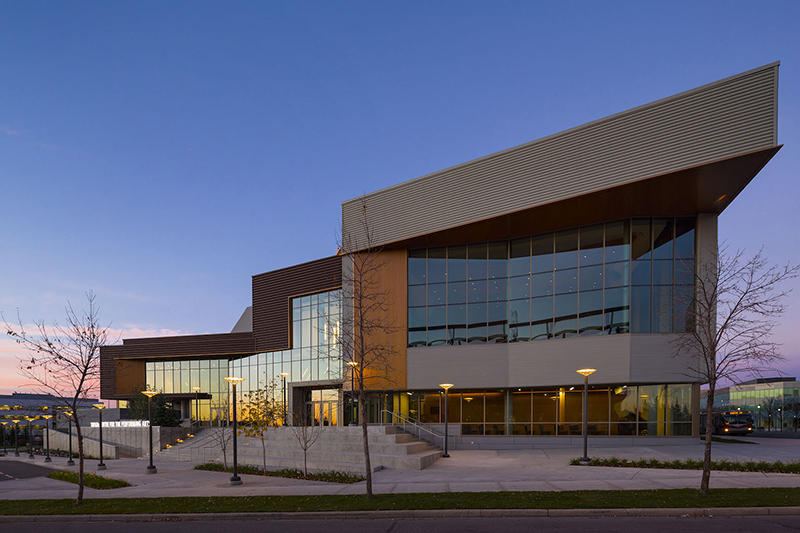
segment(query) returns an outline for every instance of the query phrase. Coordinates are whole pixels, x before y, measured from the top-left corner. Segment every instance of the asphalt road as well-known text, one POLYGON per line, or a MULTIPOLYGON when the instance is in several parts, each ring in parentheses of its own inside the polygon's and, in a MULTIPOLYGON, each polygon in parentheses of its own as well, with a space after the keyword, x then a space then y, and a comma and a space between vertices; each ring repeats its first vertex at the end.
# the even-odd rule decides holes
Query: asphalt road
POLYGON ((44 467, 17 461, 4 461, 0 463, 0 482, 5 481, 46 476, 54 470, 44 467))
POLYGON ((594 518, 461 518, 437 519, 290 520, 196 521, 106 522, 88 522, 35 523, 4 523, 2 528, 10 530, 16 524, 23 530, 46 531, 50 533, 107 533, 110 527, 117 533, 139 533, 145 529, 150 533, 218 533, 222 531, 235 531, 239 529, 256 530, 260 533, 309 533, 313 532, 340 533, 497 533, 533 531, 539 532, 624 533, 674 533, 678 530, 682 533, 790 533, 800 531, 800 516, 774 516, 770 517, 682 517, 670 518, 648 517, 594 518))

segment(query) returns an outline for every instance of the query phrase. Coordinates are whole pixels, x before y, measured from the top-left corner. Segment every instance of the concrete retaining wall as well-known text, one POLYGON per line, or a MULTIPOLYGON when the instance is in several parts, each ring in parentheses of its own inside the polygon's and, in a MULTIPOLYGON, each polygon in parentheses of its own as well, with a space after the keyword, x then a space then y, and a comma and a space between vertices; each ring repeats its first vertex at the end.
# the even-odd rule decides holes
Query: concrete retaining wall
MULTIPOLYGON (((149 450, 149 428, 145 427, 103 427, 104 457, 111 458, 148 456, 149 450)), ((175 427, 165 427, 153 426, 153 449, 158 451, 176 443, 178 439, 184 439, 191 432, 191 428, 175 427)), ((83 427, 82 432, 84 439, 85 453, 99 458, 99 428, 90 428, 83 427)), ((50 430, 50 443, 51 449, 68 450, 69 440, 68 434, 50 430)), ((73 428, 73 453, 77 453, 77 437, 73 428)))

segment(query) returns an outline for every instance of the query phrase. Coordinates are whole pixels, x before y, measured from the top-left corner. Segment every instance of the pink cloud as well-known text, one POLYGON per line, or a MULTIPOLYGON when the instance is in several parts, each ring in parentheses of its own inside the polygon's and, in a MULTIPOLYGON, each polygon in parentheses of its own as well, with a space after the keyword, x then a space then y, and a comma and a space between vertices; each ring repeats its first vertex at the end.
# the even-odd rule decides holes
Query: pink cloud
MULTIPOLYGON (((0 338, 0 394, 10 394, 14 392, 39 392, 41 387, 27 379, 19 371, 19 358, 27 356, 28 352, 14 340, 3 334, 0 338)), ((109 328, 108 333, 109 343, 114 344, 121 343, 122 339, 127 338, 154 337, 185 335, 190 333, 164 328, 149 328, 138 326, 133 326, 126 328, 109 328)), ((35 325, 26 323, 25 327, 28 332, 35 331, 35 325)), ((99 390, 93 394, 99 397, 99 390)))

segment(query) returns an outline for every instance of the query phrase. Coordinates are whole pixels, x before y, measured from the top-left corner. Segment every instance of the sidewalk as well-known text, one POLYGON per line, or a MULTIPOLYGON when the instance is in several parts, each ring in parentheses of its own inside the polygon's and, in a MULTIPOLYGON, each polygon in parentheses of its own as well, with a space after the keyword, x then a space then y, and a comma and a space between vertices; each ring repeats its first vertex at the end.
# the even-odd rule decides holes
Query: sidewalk
MULTIPOLYGON (((569 460, 580 455, 580 449, 565 449, 490 451, 450 451, 451 458, 443 458, 427 469, 420 471, 384 469, 373 474, 373 488, 375 494, 449 492, 609 490, 699 488, 701 471, 569 466, 569 460)), ((141 498, 145 497, 361 494, 365 492, 364 482, 348 485, 271 477, 242 475, 243 485, 231 487, 228 482, 231 474, 193 470, 194 463, 156 461, 157 475, 145 475, 147 461, 139 459, 107 460, 108 469, 99 473, 104 476, 125 479, 132 487, 110 490, 86 489, 86 498, 141 498)), ((714 459, 784 461, 800 459, 800 440, 748 438, 760 445, 713 443, 714 459)), ((77 487, 73 484, 41 477, 0 482, 0 499, 58 499, 75 497, 77 487)), ((703 444, 694 445, 610 448, 590 448, 589 455, 593 457, 655 458, 667 460, 703 457, 703 444)), ((711 488, 800 487, 800 475, 732 472, 712 472, 711 488)), ((65 458, 53 458, 53 463, 44 463, 38 455, 32 463, 57 469, 68 469, 65 458)), ((26 458, 0 457, 0 471, 4 461, 21 460, 28 463, 26 458)), ((88 472, 94 472, 98 460, 90 460, 86 462, 88 472)))

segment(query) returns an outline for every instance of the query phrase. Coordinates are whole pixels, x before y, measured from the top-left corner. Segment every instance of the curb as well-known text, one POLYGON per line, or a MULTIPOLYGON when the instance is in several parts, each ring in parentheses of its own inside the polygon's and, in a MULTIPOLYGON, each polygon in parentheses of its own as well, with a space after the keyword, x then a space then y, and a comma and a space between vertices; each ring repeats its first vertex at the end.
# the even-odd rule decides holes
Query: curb
POLYGON ((247 513, 125 514, 69 515, 14 515, 0 516, 0 523, 33 522, 139 522, 166 521, 225 521, 229 520, 244 521, 331 519, 411 519, 532 517, 541 518, 562 518, 575 517, 590 518, 613 517, 705 517, 724 516, 728 517, 747 516, 800 516, 800 506, 782 507, 683 508, 586 509, 503 509, 421 510, 354 511, 247 513))

